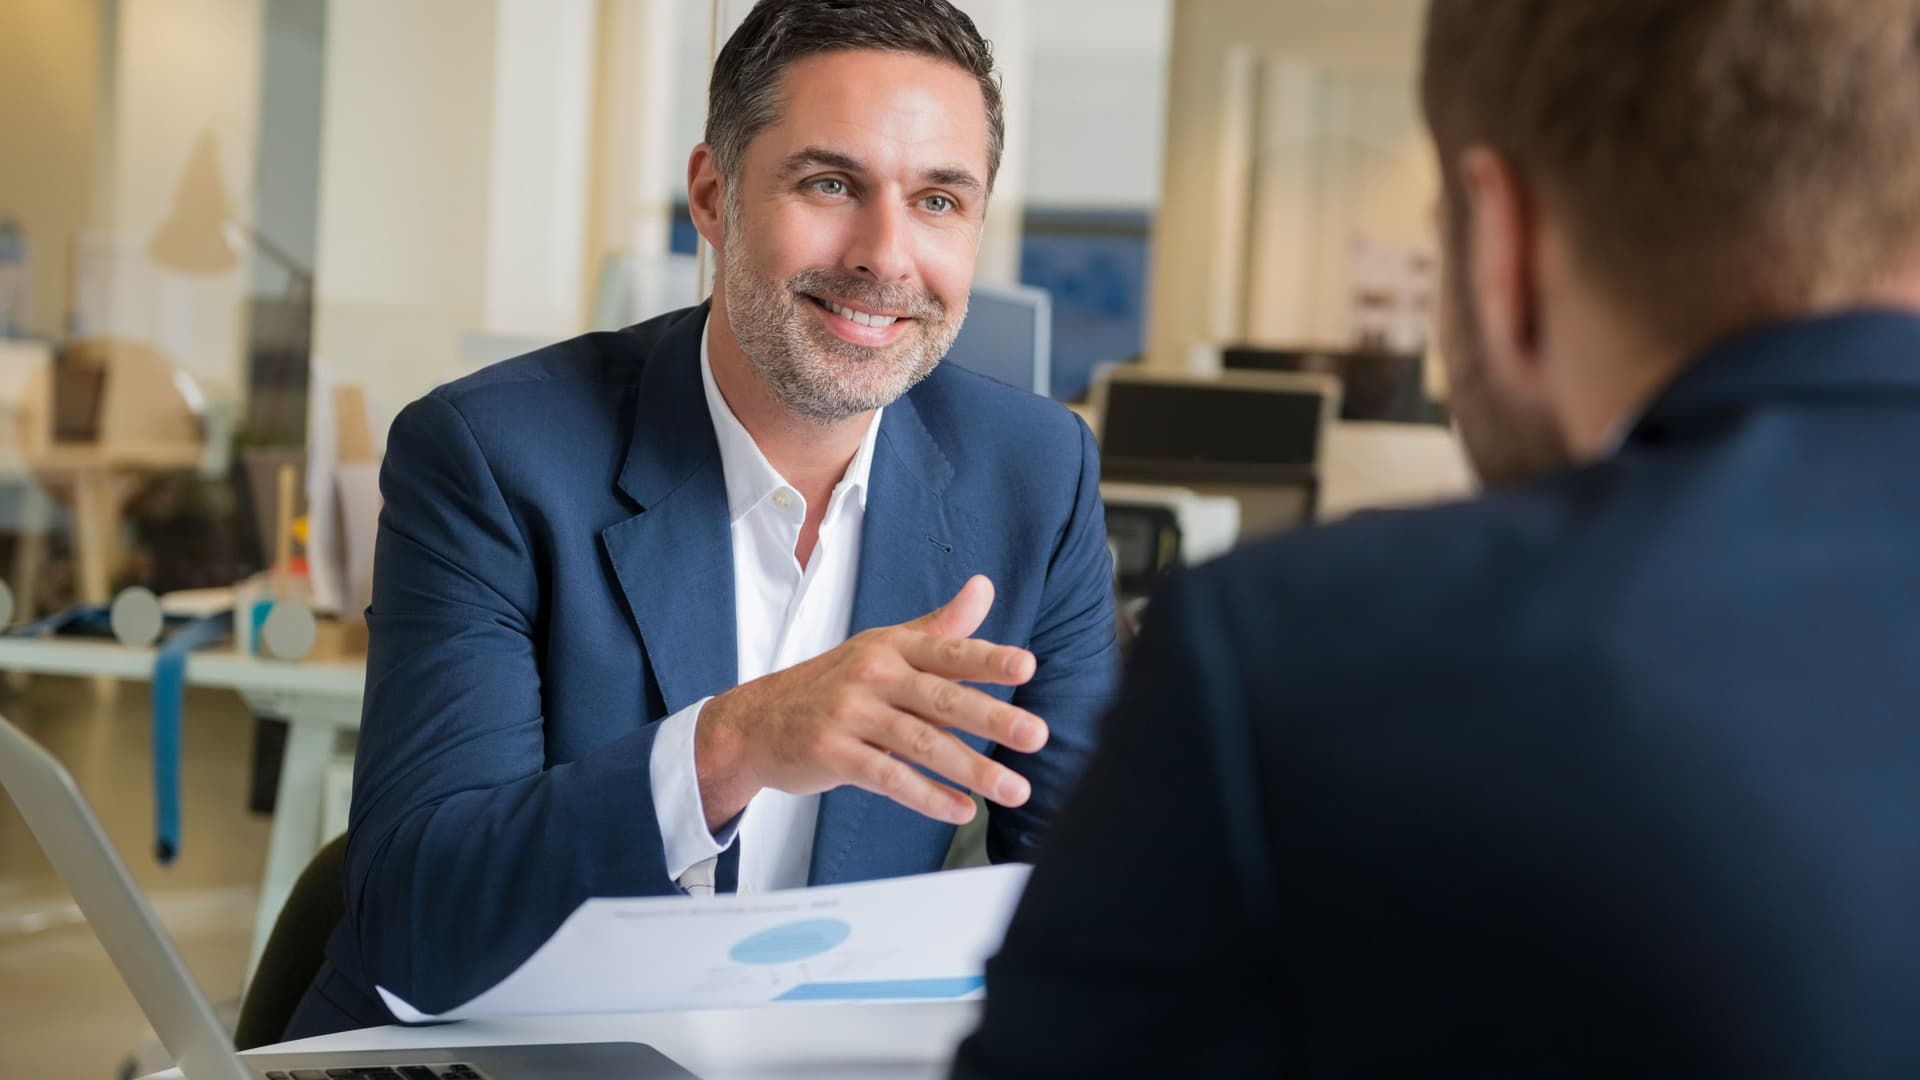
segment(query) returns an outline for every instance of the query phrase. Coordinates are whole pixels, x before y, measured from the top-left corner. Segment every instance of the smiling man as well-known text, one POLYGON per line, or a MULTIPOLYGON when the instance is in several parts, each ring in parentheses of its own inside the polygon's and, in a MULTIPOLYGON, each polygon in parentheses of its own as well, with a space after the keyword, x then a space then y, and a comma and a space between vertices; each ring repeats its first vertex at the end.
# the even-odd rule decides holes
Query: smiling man
POLYGON ((707 137, 688 164, 691 214, 719 258, 712 301, 616 333, 588 334, 447 385, 406 409, 390 433, 373 601, 367 695, 347 852, 347 915, 289 1036, 391 1022, 376 985, 434 1012, 458 1004, 514 969, 587 897, 781 889, 937 870, 979 795, 989 802, 988 854, 1000 860, 1030 853, 1080 772, 1116 671, 1109 569, 1093 439, 1058 405, 939 363, 961 326, 1004 133, 988 44, 945 0, 763 0, 726 45, 713 70, 707 137))

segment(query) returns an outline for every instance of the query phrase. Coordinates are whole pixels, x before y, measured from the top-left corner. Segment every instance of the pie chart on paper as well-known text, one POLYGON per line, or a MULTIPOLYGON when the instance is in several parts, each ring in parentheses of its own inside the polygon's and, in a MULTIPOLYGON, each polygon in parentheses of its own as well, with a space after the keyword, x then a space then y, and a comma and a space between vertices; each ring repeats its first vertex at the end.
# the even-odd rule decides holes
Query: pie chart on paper
POLYGON ((829 952, 844 942, 851 934, 851 924, 839 919, 819 918, 787 923, 760 931, 738 941, 729 952, 729 958, 737 963, 755 965, 789 964, 805 961, 829 952))

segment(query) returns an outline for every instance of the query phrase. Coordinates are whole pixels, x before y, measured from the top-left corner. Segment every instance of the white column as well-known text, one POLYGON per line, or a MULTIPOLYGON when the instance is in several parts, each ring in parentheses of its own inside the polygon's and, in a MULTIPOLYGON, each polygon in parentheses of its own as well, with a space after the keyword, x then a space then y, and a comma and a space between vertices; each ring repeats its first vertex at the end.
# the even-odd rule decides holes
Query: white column
POLYGON ((1259 119, 1252 175, 1251 227, 1246 234, 1246 269, 1244 339, 1254 343, 1297 344, 1311 340, 1309 302, 1321 264, 1315 261, 1315 217, 1320 144, 1315 131, 1316 80, 1310 67, 1271 57, 1260 65, 1259 119))
POLYGON ((598 0, 333 0, 330 8, 316 279, 315 356, 341 379, 364 384, 380 406, 389 411, 462 372, 461 339, 482 332, 526 337, 530 343, 562 339, 581 330, 589 289, 589 236, 598 0))
MULTIPOLYGON (((707 36, 711 21, 709 9, 680 0, 600 0, 597 68, 583 274, 586 290, 583 318, 589 316, 610 256, 629 257, 643 274, 669 253, 673 202, 685 193, 685 169, 693 144, 684 141, 676 122, 687 109, 703 110, 707 36), (697 56, 682 55, 683 44, 691 34, 700 42, 697 56), (690 67, 701 70, 697 87, 684 77, 690 67)), ((701 299, 693 285, 669 290, 663 286, 660 304, 681 307, 701 299)))
POLYGON ((484 232, 488 245, 482 330, 555 340, 570 336, 581 330, 581 299, 589 289, 584 270, 588 216, 589 136, 593 114, 598 5, 594 0, 498 0, 493 62, 491 147, 488 173, 489 200, 484 232))

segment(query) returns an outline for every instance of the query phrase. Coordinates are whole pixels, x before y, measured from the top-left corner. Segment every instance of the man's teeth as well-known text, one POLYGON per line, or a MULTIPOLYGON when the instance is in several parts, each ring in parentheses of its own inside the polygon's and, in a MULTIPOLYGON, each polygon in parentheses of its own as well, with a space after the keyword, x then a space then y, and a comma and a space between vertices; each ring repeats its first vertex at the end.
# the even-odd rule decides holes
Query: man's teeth
POLYGON ((822 301, 830 310, 841 317, 860 325, 881 328, 892 325, 899 318, 895 316, 872 315, 843 306, 830 301, 822 301))

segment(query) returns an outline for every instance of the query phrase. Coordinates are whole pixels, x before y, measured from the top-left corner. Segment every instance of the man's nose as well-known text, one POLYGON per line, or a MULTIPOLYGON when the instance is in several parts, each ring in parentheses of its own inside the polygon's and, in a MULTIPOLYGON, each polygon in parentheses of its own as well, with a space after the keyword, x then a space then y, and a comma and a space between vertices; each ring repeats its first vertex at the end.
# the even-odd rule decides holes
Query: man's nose
POLYGON ((852 240, 843 258, 843 265, 847 270, 882 284, 902 282, 910 278, 912 263, 909 247, 909 223, 905 208, 890 200, 873 202, 861 209, 852 240))

